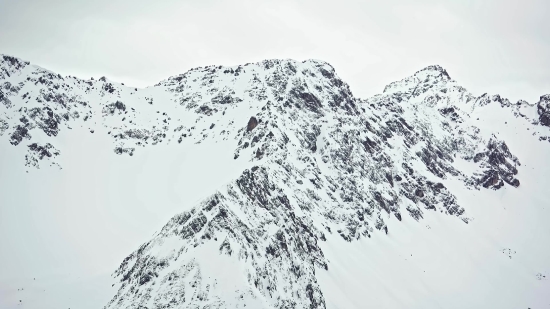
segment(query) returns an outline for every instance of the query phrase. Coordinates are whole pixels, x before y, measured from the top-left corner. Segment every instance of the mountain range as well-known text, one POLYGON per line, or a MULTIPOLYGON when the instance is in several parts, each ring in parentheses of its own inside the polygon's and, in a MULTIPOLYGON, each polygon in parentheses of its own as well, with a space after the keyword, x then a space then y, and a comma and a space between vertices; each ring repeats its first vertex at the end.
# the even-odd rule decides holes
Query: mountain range
MULTIPOLYGON (((438 65, 429 66, 403 79, 388 84, 381 93, 369 98, 357 98, 331 65, 320 60, 268 60, 236 66, 209 66, 192 69, 147 88, 134 88, 105 78, 87 80, 55 73, 14 57, 4 55, 0 57, 0 132, 2 204, 0 273, 0 307, 7 308, 234 308, 545 308, 550 305, 550 239, 548 181, 550 170, 550 94, 540 96, 539 102, 512 102, 498 95, 473 95, 438 65), (99 296, 79 285, 67 284, 56 292, 55 275, 44 271, 57 260, 80 261, 69 269, 77 275, 92 277, 89 261, 78 254, 99 258, 123 242, 120 248, 135 247, 119 258, 99 296), (50 238, 56 243, 51 249, 37 234, 66 220, 71 222, 50 238), (48 252, 71 250, 70 246, 86 247, 73 257, 65 252, 62 259, 48 252), (29 267, 46 283, 38 283, 16 270, 29 267), (142 207, 149 209, 136 221, 131 215, 142 207), (26 237, 40 245, 40 253, 34 252, 26 237), (110 238, 97 229, 123 235, 110 238), (50 260, 35 262, 41 254, 50 255, 50 260), (71 233, 71 241, 62 240, 71 233)), ((100 269, 114 266, 110 258, 100 269)), ((58 274, 68 272, 59 264, 58 274)))

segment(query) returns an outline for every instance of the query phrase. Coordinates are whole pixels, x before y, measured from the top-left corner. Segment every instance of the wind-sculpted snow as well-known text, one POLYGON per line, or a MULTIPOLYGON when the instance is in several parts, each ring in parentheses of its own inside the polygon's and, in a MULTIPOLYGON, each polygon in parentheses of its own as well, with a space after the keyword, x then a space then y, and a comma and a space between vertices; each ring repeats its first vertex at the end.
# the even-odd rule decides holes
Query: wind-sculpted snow
POLYGON ((325 308, 327 304, 316 273, 332 270, 320 244, 334 234, 349 242, 393 233, 387 222, 390 215, 400 221, 407 215, 419 221, 429 212, 453 216, 467 224, 470 220, 467 205, 460 205, 453 191, 443 183, 455 179, 471 190, 497 190, 505 186, 519 187, 522 175, 517 172, 520 160, 496 132, 480 129, 471 115, 474 110, 497 103, 538 130, 540 137, 548 135, 549 99, 544 95, 536 106, 522 101, 514 105, 496 95, 475 97, 460 86, 440 66, 430 66, 405 79, 388 85, 382 94, 363 100, 356 98, 330 65, 320 61, 271 60, 234 67, 212 66, 194 69, 144 89, 136 89, 102 79, 95 81, 60 76, 11 57, 3 56, 0 131, 14 147, 28 147, 27 165, 38 167, 45 158, 53 163, 64 151, 55 147, 57 134, 76 126, 86 126, 92 134, 108 134, 113 142, 113 154, 139 156, 141 148, 163 143, 176 147, 191 147, 206 140, 234 142, 233 159, 254 162, 254 166, 188 211, 174 216, 159 233, 124 260, 114 275, 119 280, 118 291, 105 308, 325 308))

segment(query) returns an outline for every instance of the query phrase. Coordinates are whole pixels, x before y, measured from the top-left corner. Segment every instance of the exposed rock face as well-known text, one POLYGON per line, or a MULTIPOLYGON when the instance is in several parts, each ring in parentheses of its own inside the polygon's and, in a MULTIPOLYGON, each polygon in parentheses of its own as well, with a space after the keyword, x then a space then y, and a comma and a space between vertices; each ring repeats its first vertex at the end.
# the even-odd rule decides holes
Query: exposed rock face
MULTIPOLYGON (((42 161, 44 159, 51 159, 61 154, 55 147, 48 143, 44 145, 40 145, 36 143, 31 143, 33 144, 28 145, 28 152, 26 156, 25 155, 26 166, 31 166, 39 168, 39 161, 42 161)), ((58 165, 55 162, 51 164, 58 165)))
POLYGON ((208 140, 234 142, 234 159, 252 161, 254 165, 190 210, 173 217, 160 232, 125 259, 114 274, 119 281, 118 291, 106 308, 236 308, 245 305, 255 308, 326 308, 326 303, 315 273, 331 269, 320 245, 331 233, 349 242, 363 238, 384 237, 392 231, 387 218, 422 220, 428 211, 448 215, 469 223, 467 204, 460 206, 448 183, 453 180, 475 191, 519 186, 518 159, 504 141, 492 132, 481 130, 470 116, 473 109, 496 104, 528 122, 537 121, 526 116, 525 109, 537 109, 541 129, 545 129, 549 102, 544 95, 537 106, 511 104, 499 96, 474 96, 461 87, 440 66, 430 66, 402 80, 389 84, 383 93, 364 100, 356 98, 330 65, 320 61, 269 60, 237 67, 212 66, 194 69, 146 89, 129 88, 103 78, 97 81, 62 77, 17 59, 4 56, 0 69, 0 83, 5 85, 0 96, 0 141, 11 147, 28 147, 28 165, 38 167, 44 159, 53 164, 63 152, 54 147, 58 133, 79 126, 112 139, 115 155, 139 156, 141 148, 161 144, 190 147, 208 140), (206 275, 220 263, 237 272, 239 286, 223 287, 223 278, 206 275), (464 170, 464 161, 471 167, 464 170))
POLYGON ((504 142, 491 139, 488 144, 486 151, 476 154, 474 158, 475 163, 483 161, 483 166, 487 168, 478 180, 478 184, 480 184, 484 187, 497 189, 503 186, 503 181, 515 187, 518 187, 520 183, 518 179, 513 177, 517 174, 517 170, 516 166, 520 165, 518 159, 510 153, 507 146, 504 142))
POLYGON ((542 125, 550 127, 550 94, 546 94, 548 95, 541 96, 539 101, 537 105, 537 111, 539 115, 539 120, 542 125))
POLYGON ((247 131, 251 131, 258 125, 258 121, 255 117, 251 117, 247 125, 247 131))

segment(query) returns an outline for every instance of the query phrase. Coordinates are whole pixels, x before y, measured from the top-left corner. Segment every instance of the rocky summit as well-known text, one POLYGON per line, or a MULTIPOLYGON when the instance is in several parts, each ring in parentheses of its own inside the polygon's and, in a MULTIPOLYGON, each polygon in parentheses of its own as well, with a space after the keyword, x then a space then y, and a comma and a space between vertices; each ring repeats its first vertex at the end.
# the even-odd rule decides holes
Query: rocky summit
MULTIPOLYGON (((506 195, 512 208, 548 209, 550 198, 532 198, 543 179, 535 178, 532 166, 545 172, 549 162, 532 162, 527 152, 544 157, 550 153, 550 95, 541 96, 539 102, 512 102, 498 95, 472 95, 439 66, 429 66, 401 80, 388 84, 381 93, 369 98, 357 98, 331 65, 322 61, 269 60, 231 67, 211 66, 196 68, 146 88, 135 88, 104 78, 87 80, 60 75, 17 58, 4 55, 0 59, 0 149, 17 149, 13 164, 22 164, 29 175, 45 169, 50 173, 64 173, 63 157, 69 144, 59 142, 61 136, 75 130, 87 131, 78 141, 82 144, 98 134, 109 141, 110 148, 96 150, 133 161, 149 148, 164 147, 164 152, 183 148, 191 152, 205 144, 223 144, 226 151, 213 155, 243 169, 228 177, 222 168, 215 175, 228 180, 192 205, 185 205, 156 233, 122 261, 113 274, 114 290, 105 308, 391 308, 455 308, 451 303, 429 303, 417 299, 438 298, 445 293, 428 292, 412 284, 399 288, 399 276, 387 271, 376 275, 359 269, 379 266, 369 259, 381 243, 391 246, 381 251, 389 258, 398 238, 418 234, 402 244, 412 246, 448 229, 463 230, 462 236, 443 238, 434 247, 467 239, 479 222, 500 221, 503 217, 481 214, 479 209, 504 205, 497 201, 506 195), (432 229, 433 222, 445 222, 438 233, 432 229), (376 303, 382 298, 402 301, 376 303), (406 232, 421 227, 423 232, 406 232)), ((539 269, 520 271, 534 285, 544 281, 542 288, 549 287, 544 278, 550 274, 550 254, 539 247, 529 252, 541 259, 532 263, 539 269)), ((419 281, 421 268, 391 262, 379 268, 413 272, 419 281)), ((550 302, 548 298, 534 292, 524 298, 550 302)), ((502 308, 497 297, 481 304, 502 308)), ((450 284, 455 296, 470 290, 450 284)), ((459 267, 449 255, 445 269, 459 267)), ((538 232, 548 239, 549 230, 546 224, 538 232)), ((515 304, 529 306, 520 296, 515 304)), ((424 279, 441 286, 440 279, 424 279)), ((511 289, 496 292, 512 295, 511 289)), ((500 281, 494 275, 488 282, 500 281)), ((193 179, 194 173, 184 176, 193 179)))

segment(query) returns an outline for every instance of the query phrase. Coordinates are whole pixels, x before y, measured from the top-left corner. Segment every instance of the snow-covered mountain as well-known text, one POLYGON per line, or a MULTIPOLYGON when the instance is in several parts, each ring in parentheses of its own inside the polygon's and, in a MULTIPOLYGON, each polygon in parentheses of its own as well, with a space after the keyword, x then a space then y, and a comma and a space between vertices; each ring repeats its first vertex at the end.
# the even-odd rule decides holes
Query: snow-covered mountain
MULTIPOLYGON (((152 178, 161 187, 171 186, 183 192, 176 201, 182 208, 165 226, 125 259, 114 273, 112 296, 104 308, 482 308, 537 308, 550 305, 550 254, 549 199, 546 192, 550 170, 550 95, 541 96, 535 105, 524 101, 513 103, 497 95, 475 96, 462 87, 440 66, 429 66, 400 81, 390 83, 381 94, 365 99, 356 98, 328 63, 317 61, 272 60, 232 67, 216 66, 197 68, 142 90, 104 79, 86 80, 57 74, 11 56, 2 56, 0 67, 0 148, 11 156, 9 164, 24 167, 25 174, 62 175, 73 165, 64 163, 65 154, 99 136, 104 142, 87 150, 128 163, 146 156, 160 167, 164 164, 159 153, 187 154, 195 159, 180 164, 176 155, 168 166, 177 176, 127 170, 127 178, 152 178)), ((129 213, 133 206, 122 201, 129 213)), ((75 308, 88 302, 81 298, 75 308)))

